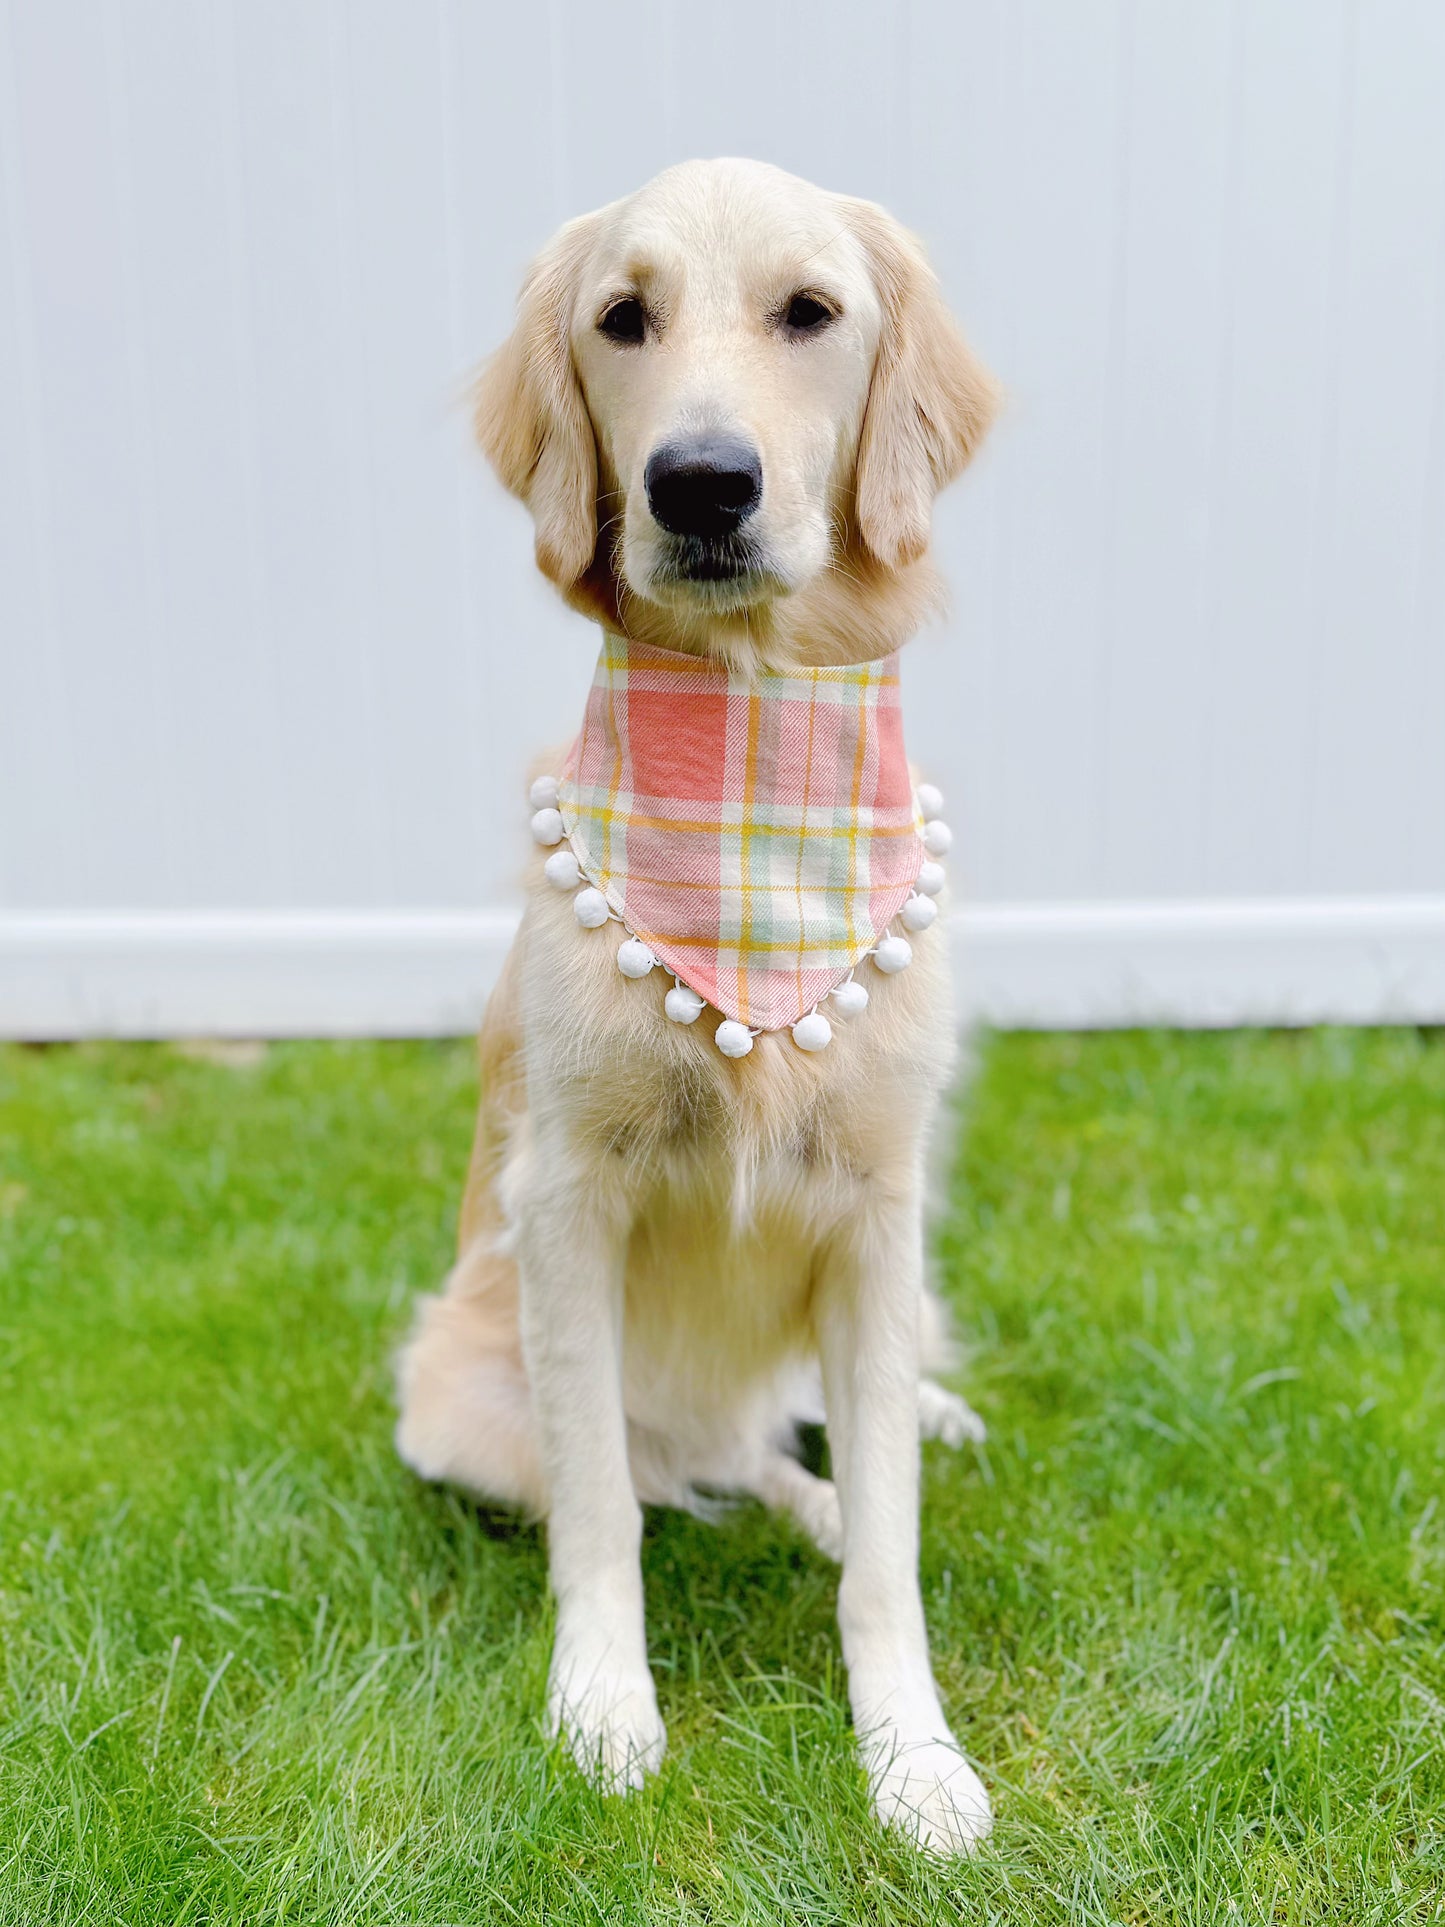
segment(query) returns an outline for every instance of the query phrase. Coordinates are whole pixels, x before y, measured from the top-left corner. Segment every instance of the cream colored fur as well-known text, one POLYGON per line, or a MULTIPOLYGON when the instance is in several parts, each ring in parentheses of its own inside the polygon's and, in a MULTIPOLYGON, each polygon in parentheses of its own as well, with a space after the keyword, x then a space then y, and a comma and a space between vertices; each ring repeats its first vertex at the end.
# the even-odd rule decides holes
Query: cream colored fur
MULTIPOLYGON (((743 1491, 788 1511, 842 1567, 839 1613, 856 1728, 879 1813, 937 1851, 965 1850, 990 1824, 987 1796, 950 1734, 931 1677, 917 1576, 918 1433, 957 1442, 982 1430, 963 1402, 922 1375, 945 1357, 943 1321, 924 1279, 924 1187, 929 1135, 952 1064, 954 1032, 942 931, 916 940, 914 967, 893 979, 869 971, 870 1006, 817 1055, 764 1035, 746 1060, 725 1060, 712 1043, 715 1012, 688 1028, 664 1020, 662 972, 636 983, 620 976, 609 932, 582 932, 536 853, 522 926, 481 1032, 483 1094, 455 1269, 441 1295, 424 1301, 401 1363, 400 1452, 417 1470, 545 1515, 557 1612, 549 1714, 584 1768, 620 1788, 656 1766, 666 1744, 646 1656, 639 1563, 640 1501, 694 1505, 699 1487, 743 1491), (790 1452, 798 1419, 825 1414, 837 1486, 807 1473, 790 1452)), ((539 563, 577 607, 627 635, 751 666, 873 657, 907 639, 935 596, 926 550, 932 496, 969 458, 992 412, 991 385, 950 322, 918 247, 884 214, 750 162, 711 162, 675 168, 630 199, 569 225, 527 278, 516 330, 478 385, 478 435, 502 478, 533 510, 539 563), (765 479, 757 533, 767 567, 744 594, 661 581, 665 538, 650 518, 641 470, 660 437, 695 424, 728 426, 756 443, 765 479), (597 332, 598 317, 621 291, 644 293, 656 326, 645 343, 621 348, 597 332), (816 341, 782 339, 775 313, 800 288, 825 296, 838 317, 816 341)))

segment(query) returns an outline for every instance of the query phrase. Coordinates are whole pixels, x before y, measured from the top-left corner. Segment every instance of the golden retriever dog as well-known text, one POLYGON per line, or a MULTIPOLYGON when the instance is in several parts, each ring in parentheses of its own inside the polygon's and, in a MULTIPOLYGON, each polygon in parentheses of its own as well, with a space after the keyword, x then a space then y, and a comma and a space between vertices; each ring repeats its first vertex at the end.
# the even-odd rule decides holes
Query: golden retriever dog
MULTIPOLYGON (((788 1512, 841 1567, 838 1610, 855 1730, 878 1814, 936 1853, 966 1851, 990 1826, 988 1796, 951 1734, 932 1676, 918 1577, 919 1434, 956 1442, 982 1432, 966 1404, 924 1376, 942 1352, 943 1320, 924 1278, 926 1148, 955 1052, 943 930, 902 976, 877 977, 870 1008, 818 1054, 769 1033, 739 1062, 714 1047, 717 1011, 688 1026, 662 1019, 663 971, 637 984, 619 975, 613 946, 582 941, 569 902, 545 882, 537 850, 522 923, 481 1031, 482 1098, 454 1272, 424 1303, 400 1363, 399 1451, 414 1470, 545 1516, 556 1618, 548 1717, 584 1770, 616 1790, 637 1784, 662 1759, 666 1739, 647 1658, 640 1563, 641 1502, 695 1506, 700 1488, 751 1494, 788 1512), (825 1417, 834 1481, 813 1477, 792 1454, 798 1421, 825 1417)), ((575 609, 627 640, 714 658, 741 674, 877 659, 906 641, 937 602, 928 550, 933 496, 968 462, 991 420, 994 387, 951 320, 918 244, 877 206, 825 192, 767 165, 727 159, 674 166, 631 197, 566 224, 525 278, 515 330, 479 377, 476 432, 501 481, 531 509, 538 564, 575 609), (654 511, 663 458, 696 489, 727 488, 747 542, 707 542, 654 511)))

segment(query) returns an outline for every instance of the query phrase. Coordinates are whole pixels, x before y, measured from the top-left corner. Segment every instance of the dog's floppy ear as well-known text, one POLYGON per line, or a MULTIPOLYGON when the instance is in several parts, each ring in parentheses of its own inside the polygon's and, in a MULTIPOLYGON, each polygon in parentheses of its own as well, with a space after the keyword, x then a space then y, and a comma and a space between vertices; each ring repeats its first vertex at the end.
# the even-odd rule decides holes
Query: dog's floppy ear
POLYGON ((959 333, 919 242, 882 209, 864 201, 848 201, 844 208, 870 259, 883 310, 883 329, 860 437, 855 478, 856 521, 867 548, 886 566, 897 567, 920 558, 928 546, 933 498, 970 461, 999 405, 996 384, 959 333))
POLYGON ((570 322, 575 283, 590 237, 590 216, 568 223, 529 270, 522 289, 514 332, 483 367, 474 389, 474 422, 478 441, 505 486, 528 505, 534 517, 537 564, 562 590, 570 589, 591 565, 597 542, 597 460, 594 436, 570 350, 570 322))

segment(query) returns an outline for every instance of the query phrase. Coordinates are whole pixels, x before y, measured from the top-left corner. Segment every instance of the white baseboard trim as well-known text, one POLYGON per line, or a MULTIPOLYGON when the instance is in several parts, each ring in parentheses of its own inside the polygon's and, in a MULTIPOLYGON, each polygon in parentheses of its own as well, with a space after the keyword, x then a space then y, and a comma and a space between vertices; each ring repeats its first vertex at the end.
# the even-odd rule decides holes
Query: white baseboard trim
POLYGON ((1267 1025, 1433 1023, 1445 1021, 1445 896, 984 905, 959 916, 960 991, 969 1013, 999 1028, 1116 1028, 1156 1025, 1208 1028, 1267 1025))
POLYGON ((414 1036, 460 1034, 474 1029, 517 924, 514 913, 499 912, 292 912, 76 914, 0 918, 0 1036, 27 1038, 237 1036, 414 1036))
MULTIPOLYGON (((470 912, 166 913, 0 914, 0 1037, 44 1040, 89 1037, 443 1035, 474 1029, 516 924, 511 911, 470 912)), ((955 914, 949 926, 967 1015, 1002 1028, 1069 1028, 1445 1022, 1445 896, 1317 899, 978 905, 955 914)))

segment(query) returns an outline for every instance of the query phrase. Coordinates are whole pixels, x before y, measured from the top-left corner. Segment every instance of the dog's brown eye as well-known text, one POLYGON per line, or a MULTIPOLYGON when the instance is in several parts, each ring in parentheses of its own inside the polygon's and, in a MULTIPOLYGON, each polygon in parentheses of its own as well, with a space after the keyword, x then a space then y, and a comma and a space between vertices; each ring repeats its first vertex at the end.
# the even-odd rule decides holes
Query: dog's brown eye
POLYGON ((645 330, 645 314, 641 303, 637 298, 629 297, 614 302, 603 314, 598 324, 599 330, 610 339, 620 342, 637 343, 643 341, 645 330))
POLYGON ((834 318, 833 311, 815 297, 805 293, 798 293, 792 297, 785 312, 785 322, 788 329, 794 332, 805 333, 818 331, 834 318))

